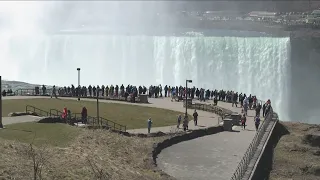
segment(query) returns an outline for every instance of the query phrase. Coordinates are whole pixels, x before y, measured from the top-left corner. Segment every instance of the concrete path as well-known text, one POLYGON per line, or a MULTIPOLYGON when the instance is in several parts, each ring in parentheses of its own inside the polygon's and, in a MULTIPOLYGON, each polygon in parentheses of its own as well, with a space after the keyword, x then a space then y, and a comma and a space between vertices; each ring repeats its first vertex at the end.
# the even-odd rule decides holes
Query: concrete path
MULTIPOLYGON (((252 140, 255 134, 253 117, 248 117, 246 130, 242 130, 241 127, 235 127, 234 130, 239 132, 226 132, 226 131, 219 133, 176 144, 163 150, 159 155, 157 161, 158 166, 168 174, 178 179, 185 180, 191 180, 195 179, 200 180, 206 180, 210 179, 219 180, 230 180, 244 154, 252 140)), ((218 102, 218 106, 220 106, 229 109, 235 112, 241 112, 241 108, 231 107, 231 104, 218 102)), ((253 116, 255 111, 249 111, 248 115, 253 116)))

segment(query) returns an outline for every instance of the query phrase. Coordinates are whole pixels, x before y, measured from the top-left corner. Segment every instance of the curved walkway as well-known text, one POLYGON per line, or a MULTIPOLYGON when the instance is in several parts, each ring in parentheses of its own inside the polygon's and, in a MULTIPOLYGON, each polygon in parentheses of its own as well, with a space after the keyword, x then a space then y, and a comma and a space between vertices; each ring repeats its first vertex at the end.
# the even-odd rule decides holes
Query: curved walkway
MULTIPOLYGON (((159 154, 157 161, 158 166, 168 174, 178 179, 185 180, 191 180, 195 179, 200 180, 206 180, 210 179, 219 180, 230 180, 239 163, 252 140, 255 134, 253 117, 249 117, 247 121, 248 125, 247 130, 243 130, 239 127, 234 128, 235 132, 229 132, 225 131, 217 134, 202 137, 192 140, 179 143, 165 149, 159 154)), ((222 107, 227 108, 235 112, 241 112, 241 108, 230 107, 231 104, 219 102, 218 105, 222 107)), ((254 111, 249 111, 249 116, 253 116, 254 111)))
MULTIPOLYGON (((178 179, 188 180, 189 179, 206 180, 210 179, 221 180, 229 180, 253 138, 255 134, 253 117, 249 117, 247 121, 247 130, 243 130, 239 127, 235 127, 236 132, 224 132, 199 138, 174 145, 163 150, 159 155, 157 160, 158 166, 168 174, 178 179)), ((135 104, 124 102, 118 102, 107 100, 99 100, 103 103, 122 103, 134 105, 154 107, 173 110, 181 112, 185 112, 185 110, 182 106, 182 103, 175 102, 171 102, 169 98, 160 99, 149 99, 150 104, 135 104)), ((189 123, 190 129, 203 128, 210 126, 214 126, 218 124, 218 115, 203 111, 198 110, 199 116, 199 126, 195 127, 193 123, 189 123)), ((230 103, 219 102, 218 106, 240 113, 241 109, 240 108, 232 107, 230 103)), ((151 131, 158 131, 169 132, 176 128, 174 126, 154 128, 151 131)), ((13 97, 5 97, 4 100, 9 99, 36 98, 44 98, 46 97, 24 96, 17 96, 13 97)), ((8 123, 13 123, 20 122, 23 118, 17 117, 19 118, 14 117, 13 119, 3 119, 8 123)), ((137 129, 133 130, 129 130, 129 132, 140 133, 145 133, 147 129, 137 129)), ((188 113, 192 114, 194 110, 188 108, 188 113)), ((96 99, 83 99, 81 100, 94 101, 96 99)), ((253 116, 253 111, 249 111, 249 115, 253 116)), ((68 99, 77 100, 74 98, 64 98, 68 99)), ((31 119, 26 118, 24 122, 31 119)))

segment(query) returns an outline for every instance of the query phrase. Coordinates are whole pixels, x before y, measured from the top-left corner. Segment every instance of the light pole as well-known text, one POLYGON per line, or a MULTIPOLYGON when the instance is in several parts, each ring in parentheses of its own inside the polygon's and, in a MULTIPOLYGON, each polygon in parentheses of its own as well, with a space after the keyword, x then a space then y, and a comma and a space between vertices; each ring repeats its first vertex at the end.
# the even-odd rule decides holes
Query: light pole
POLYGON ((0 128, 3 128, 2 119, 2 79, 0 75, 0 94, 1 92, 0 97, 0 128))
POLYGON ((78 74, 78 101, 80 101, 80 68, 77 68, 78 74))
POLYGON ((97 115, 97 120, 100 127, 100 123, 99 112, 99 89, 97 88, 96 98, 97 104, 97 113, 96 117, 97 115))
POLYGON ((185 109, 186 107, 185 115, 187 118, 187 104, 188 106, 187 101, 187 93, 188 87, 188 83, 192 83, 192 80, 186 80, 186 84, 185 97, 185 109))

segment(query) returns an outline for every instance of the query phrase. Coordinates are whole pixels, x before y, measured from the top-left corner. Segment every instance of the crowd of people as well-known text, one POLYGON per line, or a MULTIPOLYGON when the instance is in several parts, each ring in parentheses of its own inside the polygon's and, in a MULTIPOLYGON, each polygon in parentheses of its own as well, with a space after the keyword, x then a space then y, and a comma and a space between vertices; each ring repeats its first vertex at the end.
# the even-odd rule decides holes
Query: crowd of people
MULTIPOLYGON (((214 104, 217 105, 219 101, 227 102, 232 103, 232 107, 236 106, 236 107, 242 108, 241 124, 244 130, 245 129, 248 110, 255 110, 255 124, 257 131, 260 123, 260 114, 261 108, 263 112, 262 117, 266 116, 271 108, 271 101, 269 100, 262 105, 262 102, 258 102, 258 100, 256 96, 250 94, 248 95, 244 93, 230 90, 219 90, 215 89, 213 90, 201 88, 192 87, 188 88, 181 86, 171 86, 165 85, 163 88, 161 84, 156 86, 152 85, 148 88, 145 86, 139 86, 129 85, 125 86, 123 85, 114 85, 106 86, 102 85, 92 86, 93 85, 75 87, 74 85, 56 88, 54 85, 51 91, 51 97, 63 96, 82 97, 94 97, 98 96, 103 97, 124 97, 126 100, 129 95, 133 99, 139 95, 143 94, 147 94, 151 98, 171 97, 172 99, 177 101, 181 100, 185 98, 197 99, 203 101, 213 100, 214 104)), ((179 115, 177 124, 177 128, 180 128, 181 123, 185 131, 188 130, 188 124, 189 120, 187 115, 179 115)), ((196 110, 193 115, 195 126, 197 126, 198 118, 198 114, 196 110)), ((149 133, 152 125, 151 117, 148 121, 148 131, 149 133)), ((42 89, 42 94, 47 94, 47 89, 43 84, 42 89)), ((39 88, 36 88, 36 94, 40 94, 39 88)))

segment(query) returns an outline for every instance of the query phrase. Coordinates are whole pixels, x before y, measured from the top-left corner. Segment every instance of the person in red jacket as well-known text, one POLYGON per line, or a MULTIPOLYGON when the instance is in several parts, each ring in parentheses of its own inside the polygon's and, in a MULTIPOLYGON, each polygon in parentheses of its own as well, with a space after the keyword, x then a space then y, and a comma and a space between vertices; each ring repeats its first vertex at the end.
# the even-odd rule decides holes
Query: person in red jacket
POLYGON ((64 118, 65 122, 67 118, 67 112, 68 112, 66 107, 64 107, 63 110, 63 112, 61 116, 63 120, 64 118))

